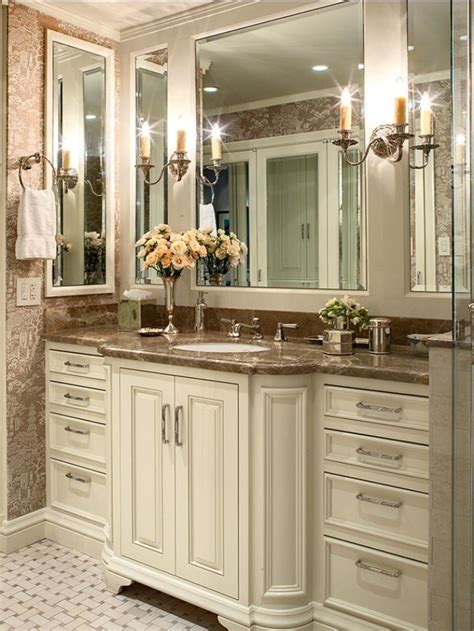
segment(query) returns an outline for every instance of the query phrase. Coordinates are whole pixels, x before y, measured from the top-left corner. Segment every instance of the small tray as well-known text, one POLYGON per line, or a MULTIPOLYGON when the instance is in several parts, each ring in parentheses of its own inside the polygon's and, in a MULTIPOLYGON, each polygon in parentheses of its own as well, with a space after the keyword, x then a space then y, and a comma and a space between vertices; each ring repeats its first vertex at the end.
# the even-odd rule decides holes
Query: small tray
MULTIPOLYGON (((304 340, 312 344, 317 344, 321 345, 323 342, 323 335, 316 335, 318 336, 305 337, 304 340)), ((355 338, 355 345, 358 346, 368 346, 368 338, 355 338)))
POLYGON ((145 327, 144 328, 138 329, 137 334, 143 337, 154 337, 162 335, 164 332, 164 328, 145 327))

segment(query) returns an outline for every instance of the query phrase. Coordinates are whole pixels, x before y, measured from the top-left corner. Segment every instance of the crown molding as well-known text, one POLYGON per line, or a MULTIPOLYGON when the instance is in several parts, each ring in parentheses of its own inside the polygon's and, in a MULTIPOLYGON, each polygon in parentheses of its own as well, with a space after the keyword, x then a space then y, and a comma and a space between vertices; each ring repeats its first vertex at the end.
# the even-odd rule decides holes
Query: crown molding
POLYGON ((62 8, 45 2, 45 0, 16 0, 17 4, 21 4, 29 8, 40 12, 56 19, 67 22, 73 25, 94 33, 108 38, 118 42, 121 38, 120 31, 113 29, 94 20, 79 16, 65 8, 62 8))
POLYGON ((196 8, 189 9, 165 18, 161 18, 139 25, 121 30, 120 35, 121 42, 128 41, 159 32, 171 28, 180 26, 198 20, 214 16, 247 6, 262 2, 262 0, 210 0, 209 3, 196 8))

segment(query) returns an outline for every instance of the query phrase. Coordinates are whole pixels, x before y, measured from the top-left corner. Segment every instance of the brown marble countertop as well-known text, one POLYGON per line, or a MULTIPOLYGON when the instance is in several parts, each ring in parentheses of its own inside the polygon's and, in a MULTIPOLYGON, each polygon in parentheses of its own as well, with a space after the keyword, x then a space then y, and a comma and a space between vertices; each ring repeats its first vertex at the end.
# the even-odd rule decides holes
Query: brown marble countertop
POLYGON ((219 332, 208 332, 200 336, 186 332, 174 337, 163 336, 146 338, 138 336, 135 332, 123 332, 114 327, 96 327, 97 328, 63 330, 49 333, 44 337, 49 341, 98 347, 98 351, 104 356, 164 364, 216 370, 245 374, 260 374, 264 375, 321 373, 396 381, 417 384, 428 384, 429 374, 428 359, 402 347, 395 347, 391 355, 379 356, 371 355, 365 350, 356 351, 353 356, 329 356, 324 354, 319 346, 302 341, 275 343, 269 338, 255 343, 247 334, 235 341, 219 332), (230 342, 258 344, 270 349, 264 352, 250 353, 217 353, 186 351, 175 349, 175 345, 202 342, 230 342))

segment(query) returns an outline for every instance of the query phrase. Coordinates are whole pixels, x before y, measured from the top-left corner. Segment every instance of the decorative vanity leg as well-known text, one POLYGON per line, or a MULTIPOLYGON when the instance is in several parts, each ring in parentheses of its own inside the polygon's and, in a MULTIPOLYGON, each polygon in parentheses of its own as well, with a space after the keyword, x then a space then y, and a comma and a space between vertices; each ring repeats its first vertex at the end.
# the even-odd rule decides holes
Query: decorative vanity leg
POLYGON ((243 626, 238 623, 231 621, 220 616, 218 616, 218 619, 219 623, 229 631, 248 631, 250 627, 243 626))
POLYGON ((123 588, 129 586, 132 582, 132 580, 114 573, 110 571, 103 567, 102 572, 102 576, 108 591, 115 595, 119 594, 123 588))

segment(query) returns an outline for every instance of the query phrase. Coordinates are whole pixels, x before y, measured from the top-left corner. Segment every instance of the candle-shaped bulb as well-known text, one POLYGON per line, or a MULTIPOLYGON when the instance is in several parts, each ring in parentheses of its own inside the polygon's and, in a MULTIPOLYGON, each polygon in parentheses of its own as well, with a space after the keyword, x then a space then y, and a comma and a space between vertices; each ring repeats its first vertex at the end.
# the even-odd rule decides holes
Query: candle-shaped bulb
POLYGON ((218 124, 212 125, 211 138, 212 156, 212 160, 217 161, 222 159, 222 147, 221 132, 220 128, 218 124))
POLYGON ((421 99, 420 110, 420 136, 432 136, 434 128, 433 119, 433 114, 431 106, 431 99, 428 93, 424 92, 421 99))
POLYGON ((352 124, 352 113, 351 94, 349 88, 345 87, 342 92, 340 102, 340 130, 345 131, 350 131, 352 124))
POLYGON ((407 125, 407 99, 406 92, 405 83, 401 77, 399 77, 396 82, 395 98, 394 103, 394 121, 395 125, 407 125))
POLYGON ((177 153, 182 153, 186 152, 186 132, 185 128, 184 119, 181 115, 178 120, 177 132, 176 149, 177 153))
POLYGON ((147 121, 144 121, 141 128, 140 135, 139 153, 142 160, 149 160, 151 153, 151 138, 150 127, 147 121))

